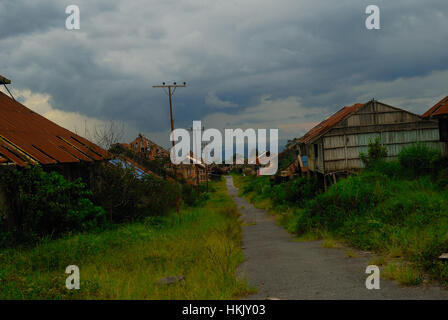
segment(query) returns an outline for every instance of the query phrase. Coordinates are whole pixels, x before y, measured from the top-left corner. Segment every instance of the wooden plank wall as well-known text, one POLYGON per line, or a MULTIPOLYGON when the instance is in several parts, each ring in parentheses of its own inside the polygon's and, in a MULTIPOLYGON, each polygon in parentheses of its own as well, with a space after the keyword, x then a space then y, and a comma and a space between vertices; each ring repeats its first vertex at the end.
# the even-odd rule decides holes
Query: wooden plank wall
POLYGON ((441 150, 443 154, 447 153, 446 144, 440 142, 437 122, 421 120, 418 116, 396 108, 391 107, 375 101, 365 106, 335 126, 320 139, 316 142, 319 146, 319 154, 316 160, 314 156, 314 148, 312 144, 308 145, 308 158, 310 170, 325 173, 343 171, 356 171, 363 167, 359 152, 367 153, 368 143, 379 137, 388 150, 388 159, 395 159, 401 150, 417 142, 421 142, 431 147, 441 150))

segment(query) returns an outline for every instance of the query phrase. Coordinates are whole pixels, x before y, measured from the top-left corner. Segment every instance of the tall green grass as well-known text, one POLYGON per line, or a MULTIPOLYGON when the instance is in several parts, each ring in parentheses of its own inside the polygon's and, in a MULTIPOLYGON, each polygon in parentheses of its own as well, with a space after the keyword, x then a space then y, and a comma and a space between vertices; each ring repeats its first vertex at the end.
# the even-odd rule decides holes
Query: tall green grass
POLYGON ((32 249, 7 249, 0 251, 0 299, 229 299, 241 296, 249 291, 245 281, 236 277, 235 272, 237 267, 243 260, 241 245, 241 229, 236 206, 227 194, 224 182, 219 180, 212 188, 216 191, 210 195, 210 199, 201 207, 182 210, 180 214, 173 214, 167 217, 149 217, 145 222, 123 225, 115 229, 97 233, 85 233, 69 236, 63 239, 43 242, 32 249), (80 268, 81 290, 68 290, 65 286, 65 268, 69 265, 76 265, 80 268), (158 280, 164 277, 185 275, 185 279, 174 284, 159 284, 158 280))

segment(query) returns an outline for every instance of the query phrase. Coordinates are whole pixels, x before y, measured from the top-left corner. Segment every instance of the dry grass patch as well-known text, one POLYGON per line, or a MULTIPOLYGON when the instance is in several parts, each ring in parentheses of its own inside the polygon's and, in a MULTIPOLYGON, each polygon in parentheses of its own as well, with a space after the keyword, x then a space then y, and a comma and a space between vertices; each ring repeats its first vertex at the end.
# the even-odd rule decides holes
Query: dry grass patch
POLYGON ((404 285, 409 286, 414 286, 419 285, 423 282, 423 278, 424 278, 423 274, 419 269, 412 265, 407 263, 400 263, 394 262, 385 266, 383 273, 386 278, 395 280, 404 285))

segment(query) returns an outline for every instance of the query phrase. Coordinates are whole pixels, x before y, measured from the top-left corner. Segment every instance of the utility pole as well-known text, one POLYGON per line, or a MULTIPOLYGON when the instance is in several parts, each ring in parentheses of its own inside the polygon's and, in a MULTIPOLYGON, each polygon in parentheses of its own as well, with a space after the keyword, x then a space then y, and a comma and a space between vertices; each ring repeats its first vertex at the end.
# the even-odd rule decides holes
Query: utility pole
MULTIPOLYGON (((174 130, 174 120, 173 116, 172 99, 172 94, 173 96, 176 89, 176 88, 181 87, 186 87, 186 82, 181 83, 183 84, 178 84, 174 81, 172 85, 164 83, 163 81, 162 85, 156 85, 151 87, 156 88, 163 88, 164 92, 168 94, 169 98, 170 113, 171 131, 171 135, 173 134, 174 130)), ((179 204, 179 197, 176 201, 177 212, 179 213, 180 209, 179 204)), ((174 171, 175 179, 177 182, 177 175, 176 164, 174 164, 174 171)), ((171 138, 172 142, 173 151, 176 158, 176 153, 174 148, 175 144, 174 139, 172 139, 171 138)))
MULTIPOLYGON (((209 190, 209 184, 208 167, 207 160, 208 158, 206 153, 205 155, 204 164, 205 168, 206 182, 206 191, 208 194, 209 190)), ((202 150, 204 150, 204 149, 207 144, 207 142, 202 142, 202 150)), ((203 130, 204 132, 204 127, 203 130)))
MULTIPOLYGON (((198 200, 200 200, 200 186, 199 175, 198 164, 194 164, 195 167, 196 177, 196 183, 198 195, 198 200)), ((198 159, 194 157, 197 156, 195 157, 199 157, 199 160, 200 164, 202 164, 202 159, 201 155, 197 155, 197 148, 196 142, 195 140, 193 141, 194 145, 193 162, 194 163, 196 159, 197 161, 198 159)), ((193 138, 194 136, 194 132, 195 128, 192 127, 188 129, 187 130, 193 133, 193 138)), ((207 184, 207 193, 208 191, 208 182, 207 184)), ((204 127, 202 127, 202 132, 204 129, 204 127)))

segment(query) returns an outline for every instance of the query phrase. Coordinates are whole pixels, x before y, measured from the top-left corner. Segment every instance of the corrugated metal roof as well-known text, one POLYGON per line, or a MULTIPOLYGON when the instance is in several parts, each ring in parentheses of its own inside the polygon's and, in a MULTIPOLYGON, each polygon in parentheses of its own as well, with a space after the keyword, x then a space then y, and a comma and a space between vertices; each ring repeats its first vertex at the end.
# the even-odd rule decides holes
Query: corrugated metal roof
POLYGON ((34 164, 38 163, 45 165, 63 163, 74 163, 82 161, 96 161, 106 159, 110 159, 111 155, 105 150, 85 139, 45 118, 29 109, 23 105, 0 92, 0 157, 9 160, 5 162, 14 163, 20 166, 24 166, 28 163, 34 164))
POLYGON ((124 157, 116 157, 115 159, 109 160, 109 164, 110 163, 114 165, 119 166, 122 168, 133 168, 135 171, 137 178, 140 179, 144 176, 147 175, 154 174, 152 175, 159 177, 151 171, 145 168, 136 162, 128 158, 124 157))
POLYGON ((299 141, 303 143, 307 143, 319 136, 344 119, 351 114, 355 112, 361 108, 365 104, 357 103, 351 106, 347 106, 341 109, 337 112, 314 127, 303 136, 299 141))
POLYGON ((448 115, 448 96, 446 97, 437 103, 431 108, 427 111, 420 117, 424 118, 435 117, 443 115, 448 115))

